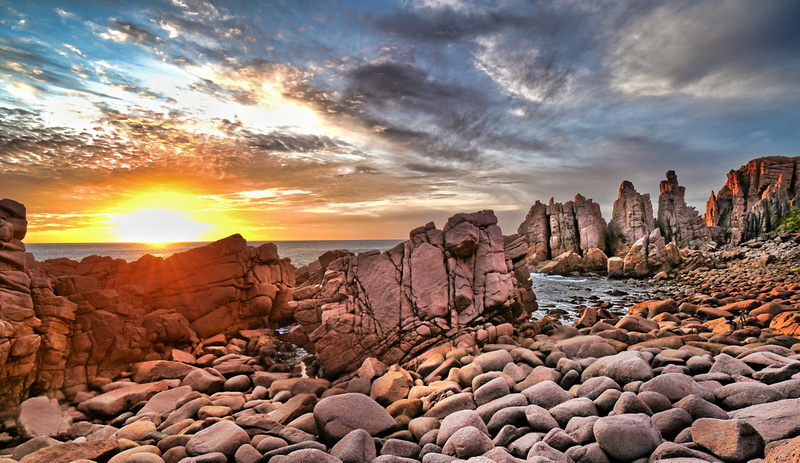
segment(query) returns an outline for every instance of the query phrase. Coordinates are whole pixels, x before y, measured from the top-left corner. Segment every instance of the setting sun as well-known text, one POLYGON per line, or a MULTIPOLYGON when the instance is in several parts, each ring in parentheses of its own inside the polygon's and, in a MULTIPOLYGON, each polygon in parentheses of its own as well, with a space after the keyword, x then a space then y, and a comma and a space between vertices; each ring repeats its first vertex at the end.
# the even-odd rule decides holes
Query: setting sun
POLYGON ((178 212, 160 209, 145 209, 138 212, 118 215, 111 220, 112 224, 116 226, 119 242, 151 243, 160 243, 194 241, 198 239, 200 234, 212 226, 195 222, 178 212))

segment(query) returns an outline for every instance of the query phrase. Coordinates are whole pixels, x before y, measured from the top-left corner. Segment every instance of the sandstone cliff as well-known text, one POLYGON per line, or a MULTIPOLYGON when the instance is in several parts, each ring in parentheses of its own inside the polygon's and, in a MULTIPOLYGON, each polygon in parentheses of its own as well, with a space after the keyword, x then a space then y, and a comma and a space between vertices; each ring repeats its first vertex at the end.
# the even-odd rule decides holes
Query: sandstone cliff
POLYGON ((798 161, 800 157, 765 157, 752 160, 737 170, 731 170, 727 175, 727 182, 716 194, 712 191, 704 218, 716 240, 723 242, 740 243, 775 229, 781 216, 797 205, 798 192, 797 183, 800 174, 798 161))
POLYGON ((295 317, 300 325, 291 330, 295 342, 316 353, 317 361, 327 373, 335 376, 354 370, 368 357, 375 357, 388 364, 407 362, 420 352, 443 341, 455 339, 454 344, 474 345, 485 329, 496 330, 495 325, 516 320, 535 307, 524 257, 524 246, 519 237, 510 237, 505 241, 492 210, 469 214, 458 214, 450 218, 442 231, 431 223, 411 231, 409 240, 384 253, 371 252, 354 255, 350 253, 324 255, 319 262, 309 266, 305 283, 293 292, 298 304, 295 317))

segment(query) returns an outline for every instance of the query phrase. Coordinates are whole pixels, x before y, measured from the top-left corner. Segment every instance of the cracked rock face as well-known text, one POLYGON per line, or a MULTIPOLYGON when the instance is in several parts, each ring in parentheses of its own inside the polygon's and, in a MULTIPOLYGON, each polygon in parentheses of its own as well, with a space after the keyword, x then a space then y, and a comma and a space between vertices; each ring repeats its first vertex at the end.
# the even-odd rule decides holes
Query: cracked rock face
POLYGON ((666 242, 674 242, 681 248, 687 247, 698 248, 710 241, 711 237, 708 227, 695 208, 687 206, 684 198, 685 194, 685 187, 679 185, 675 172, 671 170, 666 174, 667 179, 660 182, 660 188, 657 224, 666 242))
POLYGON ((608 227, 602 216, 600 205, 579 194, 573 200, 565 203, 557 203, 551 198, 550 203, 546 206, 538 201, 532 206, 527 216, 518 229, 518 234, 525 237, 528 244, 529 264, 535 265, 545 260, 552 259, 565 253, 572 252, 584 257, 591 249, 599 249, 605 253, 608 249, 608 227))
POLYGON ((316 353, 317 361, 327 373, 335 376, 354 370, 368 357, 375 357, 388 364, 406 362, 428 347, 447 341, 474 343, 474 332, 488 322, 502 323, 515 320, 534 304, 520 237, 509 237, 506 243, 492 211, 484 211, 471 214, 459 214, 450 218, 442 231, 431 223, 411 231, 409 240, 384 253, 375 251, 356 255, 347 253, 327 263, 326 267, 316 263, 308 266, 308 280, 294 292, 297 303, 296 318, 300 324, 291 331, 294 341, 316 353))
POLYGON ((611 241, 611 253, 615 256, 624 256, 637 241, 651 233, 655 227, 651 200, 649 194, 639 194, 630 181, 623 181, 620 187, 618 199, 614 202, 612 218, 609 224, 609 230, 611 241))
POLYGON ((736 170, 731 170, 727 175, 727 182, 716 194, 712 193, 707 203, 706 212, 703 217, 718 241, 737 244, 775 229, 779 219, 797 204, 798 193, 797 182, 800 177, 799 157, 794 158, 773 156, 755 159, 736 170))

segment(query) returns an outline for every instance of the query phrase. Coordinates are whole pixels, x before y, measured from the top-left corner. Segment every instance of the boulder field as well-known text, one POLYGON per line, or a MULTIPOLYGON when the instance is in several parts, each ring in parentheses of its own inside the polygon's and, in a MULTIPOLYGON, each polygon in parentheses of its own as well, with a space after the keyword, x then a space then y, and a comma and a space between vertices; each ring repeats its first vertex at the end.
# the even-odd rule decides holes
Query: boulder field
MULTIPOLYGON (((94 461, 99 462, 457 462, 786 462, 800 454, 800 302, 799 246, 791 234, 759 239, 692 261, 656 292, 663 296, 622 309, 602 305, 584 308, 574 327, 546 319, 538 322, 492 323, 488 320, 465 342, 444 341, 420 352, 404 363, 387 363, 369 356, 358 362, 349 374, 324 376, 313 354, 290 366, 270 330, 242 330, 235 334, 219 334, 199 342, 188 357, 138 361, 113 378, 98 378, 77 392, 27 398, 2 424, 0 462, 94 461)), ((351 253, 336 251, 298 272, 298 281, 314 281, 353 259, 351 253)))

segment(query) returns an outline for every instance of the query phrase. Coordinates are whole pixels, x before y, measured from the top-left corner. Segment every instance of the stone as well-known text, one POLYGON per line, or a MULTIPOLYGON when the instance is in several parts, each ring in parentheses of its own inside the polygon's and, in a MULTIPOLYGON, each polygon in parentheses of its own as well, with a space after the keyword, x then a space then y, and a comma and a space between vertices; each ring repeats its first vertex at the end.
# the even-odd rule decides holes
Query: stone
POLYGON ((755 372, 752 368, 742 361, 724 353, 721 353, 714 358, 714 363, 708 373, 724 373, 730 375, 737 375, 751 377, 755 372))
POLYGON ((642 414, 632 414, 603 417, 598 419, 594 425, 594 435, 598 444, 611 458, 625 462, 630 462, 649 455, 661 444, 661 438, 658 428, 649 416, 642 414))
POLYGON ((542 432, 546 433, 554 428, 558 428, 559 424, 553 416, 545 409, 536 405, 528 405, 524 410, 526 421, 531 430, 535 432, 542 432))
POLYGON ((786 442, 782 445, 778 446, 766 451, 766 455, 762 463, 780 463, 794 461, 800 461, 800 437, 796 437, 786 442))
POLYGON ((35 437, 20 444, 13 449, 13 453, 11 456, 12 460, 19 461, 24 457, 43 448, 61 444, 61 442, 48 436, 38 436, 40 437, 35 437))
POLYGON ((418 458, 421 448, 417 443, 399 439, 389 438, 384 443, 381 449, 381 455, 388 455, 415 460, 418 458))
POLYGON ((80 443, 68 442, 41 449, 22 458, 19 463, 67 463, 80 460, 92 460, 96 461, 101 460, 108 459, 119 452, 119 442, 115 439, 100 439, 96 440, 86 441, 80 443))
POLYGON ((333 446, 330 452, 331 455, 339 459, 344 463, 371 463, 377 456, 375 442, 368 432, 362 429, 354 429, 333 446))
POLYGON ((502 371, 505 366, 510 363, 513 363, 513 359, 510 353, 507 350, 502 349, 494 351, 485 352, 477 356, 472 362, 480 367, 482 372, 498 371, 502 371))
POLYGON ((616 354, 616 350, 607 343, 604 338, 594 335, 588 335, 571 338, 560 342, 556 345, 556 350, 566 353, 568 357, 572 359, 593 357, 598 358, 616 354))
POLYGON ((381 405, 386 406, 407 397, 413 382, 411 377, 407 371, 398 369, 393 371, 392 367, 388 372, 374 381, 371 387, 370 397, 377 401, 381 405))
POLYGON ((786 398, 782 393, 765 384, 754 382, 741 382, 726 385, 714 390, 714 395, 717 401, 721 406, 730 410, 742 408, 753 405, 778 401, 786 398))
POLYGON ((574 417, 579 416, 595 416, 599 414, 594 404, 590 398, 580 397, 562 403, 550 409, 549 412, 562 428, 574 417))
POLYGON ((711 418, 702 418, 695 421, 692 425, 692 438, 695 443, 709 450, 716 456, 727 462, 745 462, 762 454, 764 449, 764 441, 760 434, 746 421, 734 419, 728 420, 719 420, 711 418))
POLYGON ((709 401, 714 400, 713 394, 702 386, 698 384, 690 377, 686 375, 678 373, 666 373, 657 376, 641 385, 641 391, 650 391, 657 392, 667 397, 670 401, 675 402, 691 394, 695 394, 709 401))
POLYGON ((549 380, 540 382, 523 390, 522 393, 526 398, 530 404, 537 405, 543 408, 548 409, 552 408, 571 399, 575 398, 572 394, 566 391, 554 382, 549 380))
POLYGON ((43 436, 56 437, 59 433, 67 431, 71 423, 66 420, 62 415, 62 411, 58 404, 57 400, 48 398, 44 396, 30 398, 21 403, 16 420, 16 425, 17 431, 22 438, 26 440, 43 436))
POLYGON ((693 420, 701 418, 709 418, 724 419, 727 417, 727 413, 720 407, 696 395, 691 394, 676 402, 673 406, 687 411, 691 416, 693 420))
POLYGON ((610 378, 605 376, 594 376, 596 377, 591 377, 583 382, 577 389, 577 395, 580 397, 586 397, 591 400, 595 400, 602 394, 609 389, 620 390, 622 389, 617 382, 610 378))
POLYGON ((472 426, 467 426, 456 431, 450 437, 442 448, 442 454, 454 456, 458 458, 465 459, 481 455, 494 448, 491 438, 485 433, 472 426))
POLYGON ((463 410, 452 413, 443 419, 439 428, 436 441, 436 445, 443 447, 451 436, 458 430, 467 426, 471 426, 482 432, 488 436, 489 432, 485 423, 480 416, 475 411, 469 410, 463 410))
POLYGON ((236 451, 240 446, 250 443, 250 438, 245 430, 230 421, 224 420, 216 423, 196 433, 187 443, 185 447, 188 455, 193 456, 216 452, 224 454, 227 458, 232 459, 236 451))
POLYGON ((800 431, 800 421, 796 419, 800 414, 800 399, 786 399, 770 403, 760 404, 732 411, 728 414, 730 418, 742 420, 750 424, 763 437, 765 444, 797 435, 800 431))
POLYGON ((142 420, 136 421, 123 427, 116 433, 115 437, 118 439, 127 439, 133 441, 143 441, 151 434, 156 431, 156 424, 143 418, 142 420))
POLYGON ((137 384, 133 383, 129 386, 112 390, 89 399, 79 404, 78 409, 87 415, 104 417, 108 418, 118 415, 139 402, 146 401, 158 393, 167 389, 168 385, 166 381, 160 381, 153 383, 137 384))
POLYGON ((307 448, 294 451, 285 456, 279 455, 274 457, 267 461, 277 463, 341 463, 341 460, 319 449, 311 448, 307 448))
POLYGON ((388 412, 375 401, 367 396, 355 393, 346 393, 325 398, 319 401, 314 408, 313 413, 318 428, 326 441, 332 443, 337 442, 350 432, 356 429, 363 429, 373 436, 379 435, 386 432, 395 426, 395 421, 388 412))
POLYGON ((154 361, 138 362, 132 366, 132 381, 138 383, 145 383, 158 381, 164 379, 177 379, 182 380, 191 372, 198 369, 196 367, 183 363, 164 360, 156 360, 154 361))
POLYGON ((704 218, 709 227, 716 227, 720 231, 717 240, 723 243, 740 243, 775 229, 779 219, 791 209, 792 200, 795 196, 793 189, 797 160, 793 158, 773 156, 755 159, 736 170, 731 170, 727 175, 727 182, 715 195, 712 191, 704 218))

